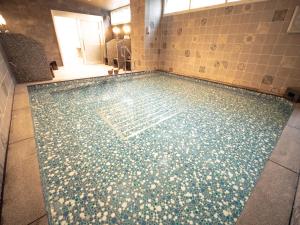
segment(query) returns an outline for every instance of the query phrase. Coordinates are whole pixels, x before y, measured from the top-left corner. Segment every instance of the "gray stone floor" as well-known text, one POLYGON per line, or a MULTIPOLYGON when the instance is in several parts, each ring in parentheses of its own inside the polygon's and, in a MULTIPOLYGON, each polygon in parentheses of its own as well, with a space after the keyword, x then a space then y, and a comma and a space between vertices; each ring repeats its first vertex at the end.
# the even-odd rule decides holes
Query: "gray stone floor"
POLYGON ((298 180, 299 184, 298 182, 298 187, 296 195, 295 202, 293 208, 293 214, 291 220, 291 225, 300 225, 300 183, 298 180))
MULTIPOLYGON (((8 150, 4 191, 2 215, 2 223, 10 225, 15 224, 27 224, 44 225, 48 224, 47 214, 45 207, 41 184, 40 176, 34 137, 31 113, 26 85, 16 85, 13 107, 9 146, 8 150)), ((288 122, 276 147, 266 165, 261 176, 244 209, 237 223, 241 225, 283 225, 287 224, 300 225, 300 188, 297 190, 299 180, 300 164, 300 104, 298 104, 288 122)))
POLYGON ((35 145, 32 121, 27 90, 26 86, 22 85, 23 86, 18 85, 15 90, 12 117, 8 150, 7 155, 7 159, 5 180, 3 200, 2 217, 2 224, 16 225, 21 224, 38 224, 43 225, 48 224, 47 215, 44 202, 39 171, 39 167, 35 145))
POLYGON ((300 104, 297 104, 272 154, 264 169, 264 170, 241 215, 237 224, 244 225, 282 225, 289 224, 291 219, 295 224, 300 224, 300 191, 293 207, 295 196, 297 190, 300 165, 300 104), (291 217, 293 214, 293 220, 291 217))

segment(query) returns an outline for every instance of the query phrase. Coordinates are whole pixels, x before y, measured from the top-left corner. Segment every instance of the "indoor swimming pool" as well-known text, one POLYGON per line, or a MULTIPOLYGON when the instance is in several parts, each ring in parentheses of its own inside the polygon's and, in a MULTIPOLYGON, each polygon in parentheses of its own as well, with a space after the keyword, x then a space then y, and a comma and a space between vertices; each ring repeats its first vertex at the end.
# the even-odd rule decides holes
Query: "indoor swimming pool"
POLYGON ((44 195, 50 223, 55 224, 234 224, 241 212, 292 111, 292 105, 282 98, 161 72, 149 72, 55 83, 29 86, 29 91, 44 195))

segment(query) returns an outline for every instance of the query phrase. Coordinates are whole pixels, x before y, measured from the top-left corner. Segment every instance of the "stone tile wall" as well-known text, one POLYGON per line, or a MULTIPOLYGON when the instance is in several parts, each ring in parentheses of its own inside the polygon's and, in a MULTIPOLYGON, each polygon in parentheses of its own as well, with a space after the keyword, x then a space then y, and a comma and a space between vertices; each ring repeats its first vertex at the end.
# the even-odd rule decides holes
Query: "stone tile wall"
POLYGON ((147 66, 146 67, 147 70, 153 70, 158 69, 159 65, 159 60, 161 31, 161 25, 162 5, 162 1, 160 0, 148 0, 146 1, 145 10, 146 8, 145 21, 146 28, 145 37, 145 62, 147 66))
POLYGON ((159 64, 160 32, 160 28, 162 5, 162 0, 131 0, 132 27, 132 31, 131 38, 133 69, 136 70, 153 70, 158 69, 159 64))
POLYGON ((288 34, 287 29, 293 14, 296 5, 300 5, 300 0, 270 0, 266 1, 212 9, 176 15, 162 17, 161 25, 162 33, 160 45, 161 50, 159 59, 160 63, 159 68, 163 70, 188 75, 196 76, 202 78, 253 88, 265 92, 269 92, 280 95, 285 92, 286 87, 293 86, 300 86, 300 34, 288 34))
POLYGON ((26 36, 22 34, 10 33, 0 34, 0 42, 2 45, 7 57, 7 59, 10 63, 10 67, 13 74, 16 79, 17 83, 21 83, 35 81, 51 80, 53 76, 52 76, 46 54, 44 49, 42 43, 38 42, 33 39, 26 36))
POLYGON ((144 36, 145 30, 145 0, 131 0, 131 40, 132 62, 132 69, 137 70, 144 70, 145 68, 145 45, 144 41, 145 35, 144 36))
POLYGON ((6 150, 8 142, 8 137, 11 118, 12 104, 15 82, 13 77, 10 71, 6 57, 3 50, 2 46, 0 44, 0 189, 2 186, 2 182, 6 150))

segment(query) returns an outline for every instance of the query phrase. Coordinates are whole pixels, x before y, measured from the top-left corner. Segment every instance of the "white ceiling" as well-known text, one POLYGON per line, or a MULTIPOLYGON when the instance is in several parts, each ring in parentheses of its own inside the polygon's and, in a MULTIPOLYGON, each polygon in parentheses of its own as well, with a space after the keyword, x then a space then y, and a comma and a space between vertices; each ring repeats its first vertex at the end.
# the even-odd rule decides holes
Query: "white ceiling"
POLYGON ((102 7, 108 10, 112 10, 126 5, 130 4, 130 0, 79 0, 79 1, 88 3, 89 4, 99 7, 102 7))
POLYGON ((130 0, 111 0, 110 3, 110 10, 114 9, 130 4, 130 0))

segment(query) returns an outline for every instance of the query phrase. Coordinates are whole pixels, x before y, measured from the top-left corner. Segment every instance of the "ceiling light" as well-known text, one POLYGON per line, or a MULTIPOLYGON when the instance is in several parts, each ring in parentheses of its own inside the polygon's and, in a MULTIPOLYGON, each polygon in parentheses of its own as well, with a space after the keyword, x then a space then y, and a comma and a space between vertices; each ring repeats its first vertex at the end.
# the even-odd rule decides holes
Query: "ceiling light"
POLYGON ((113 27, 112 31, 113 31, 114 34, 119 34, 121 31, 119 27, 113 27))
POLYGON ((131 28, 130 25, 124 25, 122 28, 124 33, 127 34, 129 34, 131 32, 131 28))

